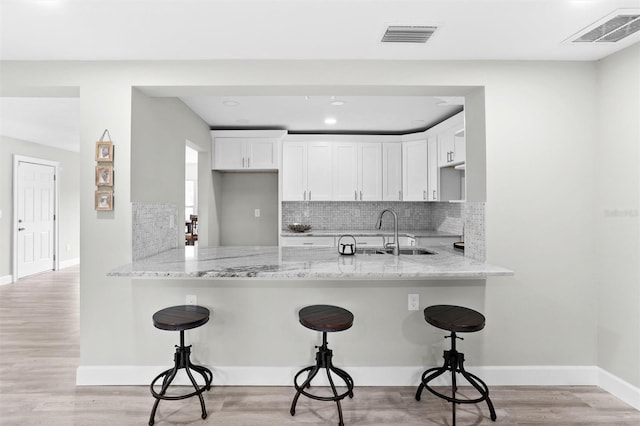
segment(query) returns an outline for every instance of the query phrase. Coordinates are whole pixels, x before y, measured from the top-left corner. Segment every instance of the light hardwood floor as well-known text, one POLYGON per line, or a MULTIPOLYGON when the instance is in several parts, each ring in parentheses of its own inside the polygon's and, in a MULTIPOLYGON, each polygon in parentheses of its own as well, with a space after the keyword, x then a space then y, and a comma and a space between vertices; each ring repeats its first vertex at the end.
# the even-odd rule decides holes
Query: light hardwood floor
MULTIPOLYGON (((75 387, 75 373, 79 360, 79 280, 77 267, 23 279, 15 284, 0 286, 0 425, 146 425, 153 401, 147 386, 91 387, 75 387)), ((498 418, 495 423, 489 419, 486 404, 459 406, 457 425, 640 425, 640 413, 597 387, 589 386, 527 387, 495 387, 489 388, 498 418)), ((161 401, 155 425, 218 425, 222 426, 337 425, 335 404, 300 398, 295 418, 289 415, 289 406, 294 393, 292 387, 216 387, 214 378, 214 387, 205 395, 209 417, 201 420, 197 398, 181 401, 161 401)), ((451 406, 425 392, 420 403, 414 400, 415 387, 355 387, 355 398, 343 402, 345 425, 451 425, 451 406)))

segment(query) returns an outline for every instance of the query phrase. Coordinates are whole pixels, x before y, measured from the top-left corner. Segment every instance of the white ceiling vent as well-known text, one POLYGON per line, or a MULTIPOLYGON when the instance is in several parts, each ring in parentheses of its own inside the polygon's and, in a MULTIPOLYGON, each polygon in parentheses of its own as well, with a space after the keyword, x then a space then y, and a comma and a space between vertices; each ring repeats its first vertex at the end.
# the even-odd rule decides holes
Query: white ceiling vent
POLYGON ((425 43, 433 34, 436 31, 437 27, 433 26, 389 26, 386 31, 381 41, 384 42, 413 43, 425 43))
POLYGON ((570 38, 571 42, 576 43, 615 43, 639 31, 640 29, 640 10, 620 10, 602 19, 570 38))

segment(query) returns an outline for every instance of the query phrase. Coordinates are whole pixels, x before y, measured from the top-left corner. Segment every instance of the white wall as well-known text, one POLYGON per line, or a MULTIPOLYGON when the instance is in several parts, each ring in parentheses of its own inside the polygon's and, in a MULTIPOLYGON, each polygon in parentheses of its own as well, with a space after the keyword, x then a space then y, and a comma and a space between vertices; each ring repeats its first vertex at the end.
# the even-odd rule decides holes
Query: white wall
POLYGON ((54 148, 26 141, 0 136, 0 209, 2 213, 0 220, 0 281, 5 277, 11 275, 12 262, 13 186, 13 155, 20 155, 60 162, 58 181, 59 187, 59 258, 62 263, 66 261, 74 262, 80 257, 79 180, 79 153, 54 148))
MULTIPOLYGON (((204 61, 161 63, 37 63, 15 62, 3 64, 2 94, 19 94, 25 86, 81 86, 82 140, 89 145, 107 126, 117 146, 118 169, 129 170, 131 121, 131 86, 154 86, 155 93, 174 94, 202 90, 250 94, 335 93, 356 94, 436 94, 442 85, 463 92, 465 86, 484 87, 486 124, 487 192, 487 261, 513 269, 516 276, 478 281, 439 281, 424 283, 335 283, 330 281, 269 283, 229 281, 135 280, 105 277, 107 269, 129 262, 131 225, 128 188, 121 187, 133 177, 147 172, 153 164, 137 163, 138 170, 117 174, 117 210, 111 215, 97 215, 87 201, 93 193, 89 184, 81 185, 83 253, 89 258, 81 267, 81 365, 145 365, 170 361, 175 336, 152 329, 150 317, 154 309, 182 302, 187 291, 215 309, 211 327, 193 334, 203 360, 214 365, 262 364, 281 365, 307 361, 311 350, 304 345, 315 339, 295 321, 295 309, 306 303, 336 302, 355 309, 357 329, 334 340, 342 344, 341 361, 373 365, 420 365, 437 360, 442 346, 441 334, 426 326, 419 313, 406 312, 406 293, 420 293, 423 306, 437 302, 458 303, 482 310, 487 317, 487 328, 462 343, 473 365, 597 365, 597 295, 597 191, 598 93, 595 63, 529 62, 380 62, 368 61, 262 62, 204 61), (385 350, 374 351, 374 343, 386 343, 385 350)), ((80 151, 84 164, 93 162, 87 145, 80 151)), ((91 165, 83 165, 81 180, 86 181, 91 165)), ((132 189, 143 190, 136 178, 130 181, 132 189)), ((637 292, 620 295, 637 298, 637 292)), ((213 188, 220 188, 214 177, 213 188)))
POLYGON ((598 289, 597 298, 599 302, 598 319, 598 364, 604 369, 636 386, 640 386, 640 230, 639 217, 640 195, 640 43, 598 62, 598 113, 600 126, 597 145, 598 159, 595 166, 597 198, 596 210, 598 239, 594 249, 598 256, 598 289))

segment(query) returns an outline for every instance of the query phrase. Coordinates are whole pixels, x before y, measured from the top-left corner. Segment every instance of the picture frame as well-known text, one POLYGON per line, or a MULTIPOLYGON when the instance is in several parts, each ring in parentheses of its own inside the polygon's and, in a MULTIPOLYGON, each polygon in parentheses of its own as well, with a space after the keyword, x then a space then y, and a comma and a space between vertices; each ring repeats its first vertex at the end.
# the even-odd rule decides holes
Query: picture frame
POLYGON ((95 190, 95 210, 100 211, 109 211, 113 210, 113 191, 109 190, 95 190))
POLYGON ((113 165, 95 165, 95 182, 96 186, 101 187, 113 187, 113 165))
POLYGON ((95 160, 98 162, 113 162, 113 145, 111 141, 97 141, 95 148, 95 160))

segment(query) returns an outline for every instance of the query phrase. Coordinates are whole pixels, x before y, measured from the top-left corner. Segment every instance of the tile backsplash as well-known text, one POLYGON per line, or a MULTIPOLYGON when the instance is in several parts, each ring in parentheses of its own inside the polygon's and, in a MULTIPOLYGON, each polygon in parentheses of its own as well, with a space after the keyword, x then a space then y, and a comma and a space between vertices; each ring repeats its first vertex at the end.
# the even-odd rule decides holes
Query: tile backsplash
MULTIPOLYGON (((289 223, 301 223, 310 224, 314 230, 370 230, 374 229, 379 214, 383 209, 390 208, 398 213, 398 227, 404 230, 419 229, 435 229, 453 233, 462 233, 462 203, 391 202, 332 202, 312 201, 310 202, 282 202, 282 226, 285 231, 289 223)), ((385 216, 383 223, 383 229, 392 229, 393 222, 385 216)))
MULTIPOLYGON (((282 222, 283 230, 287 231, 287 225, 294 223, 310 224, 314 230, 330 230, 341 231, 374 230, 379 213, 384 209, 390 208, 397 212, 399 229, 406 230, 429 229, 459 235, 465 234, 465 256, 481 261, 485 261, 485 238, 484 215, 485 207, 484 203, 412 202, 334 202, 311 201, 307 202, 282 202, 282 222)), ((383 221, 383 229, 388 230, 393 229, 393 221, 386 215, 383 221)))
POLYGON ((180 233, 184 231, 184 226, 179 226, 177 218, 178 214, 177 206, 172 204, 150 203, 144 203, 134 202, 132 205, 133 222, 132 243, 132 257, 134 261, 174 248, 178 248, 180 233))

